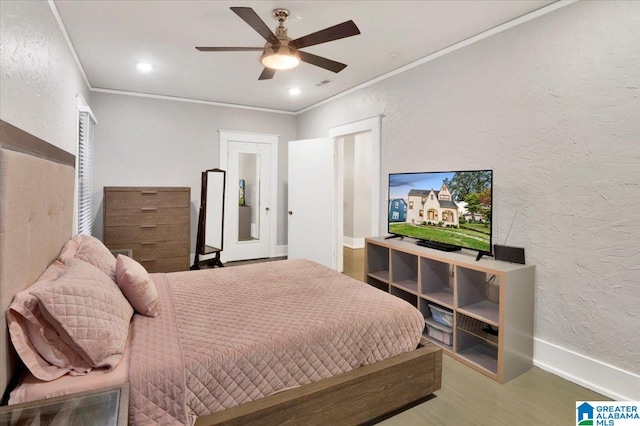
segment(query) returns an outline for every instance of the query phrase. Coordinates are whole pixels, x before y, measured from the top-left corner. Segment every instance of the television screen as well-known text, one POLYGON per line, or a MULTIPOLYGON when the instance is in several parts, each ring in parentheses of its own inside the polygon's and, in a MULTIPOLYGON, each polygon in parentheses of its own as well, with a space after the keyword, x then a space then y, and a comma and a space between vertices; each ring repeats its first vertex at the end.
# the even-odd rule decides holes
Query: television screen
MULTIPOLYGON (((390 234, 415 238, 422 242, 432 243, 442 249, 466 248, 485 253, 491 253, 492 241, 492 190, 493 170, 470 171, 403 173, 389 173, 389 193, 388 230, 390 234)), ((421 244, 431 246, 433 244, 421 244)))

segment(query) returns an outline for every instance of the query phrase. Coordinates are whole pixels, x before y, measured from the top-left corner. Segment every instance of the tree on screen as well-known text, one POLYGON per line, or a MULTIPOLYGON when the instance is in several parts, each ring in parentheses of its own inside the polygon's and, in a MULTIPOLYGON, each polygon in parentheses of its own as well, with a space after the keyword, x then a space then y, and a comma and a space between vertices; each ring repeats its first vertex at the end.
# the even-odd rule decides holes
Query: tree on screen
POLYGON ((469 194, 480 194, 490 187, 491 183, 491 171, 475 171, 471 172, 456 172, 451 180, 445 178, 443 182, 447 186, 454 196, 454 200, 465 200, 469 194))

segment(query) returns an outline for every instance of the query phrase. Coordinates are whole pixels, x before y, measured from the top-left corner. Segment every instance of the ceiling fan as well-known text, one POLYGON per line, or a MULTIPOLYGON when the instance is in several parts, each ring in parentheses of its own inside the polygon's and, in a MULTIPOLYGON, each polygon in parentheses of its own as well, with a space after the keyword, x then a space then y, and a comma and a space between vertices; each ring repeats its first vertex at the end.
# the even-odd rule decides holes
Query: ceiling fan
POLYGON ((230 9, 234 12, 264 38, 267 42, 264 47, 195 47, 200 51, 264 51, 260 60, 265 67, 258 80, 272 79, 275 74, 276 70, 281 70, 295 68, 301 61, 338 73, 348 65, 299 50, 299 49, 360 34, 359 29, 352 20, 338 24, 293 40, 287 36, 287 28, 283 25, 289 16, 289 11, 285 9, 274 9, 272 15, 279 23, 274 34, 251 7, 231 7, 230 9))

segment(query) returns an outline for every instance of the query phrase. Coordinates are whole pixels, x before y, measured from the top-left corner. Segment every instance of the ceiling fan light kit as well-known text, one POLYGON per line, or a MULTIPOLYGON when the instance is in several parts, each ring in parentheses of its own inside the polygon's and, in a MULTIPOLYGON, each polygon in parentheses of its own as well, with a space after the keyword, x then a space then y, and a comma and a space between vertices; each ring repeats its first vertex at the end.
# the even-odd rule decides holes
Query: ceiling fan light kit
POLYGON ((287 28, 283 25, 289 16, 289 11, 285 9, 274 9, 272 15, 279 23, 274 34, 251 7, 231 7, 231 10, 235 13, 267 41, 265 47, 196 47, 197 50, 206 52, 217 51, 251 51, 262 50, 261 62, 265 67, 260 75, 258 80, 265 80, 273 78, 276 70, 287 70, 295 67, 302 61, 336 73, 344 69, 347 65, 342 63, 299 50, 299 49, 360 34, 359 30, 353 21, 347 21, 342 23, 293 40, 287 36, 287 28))
POLYGON ((278 70, 285 70, 295 68, 300 62, 300 58, 296 49, 284 44, 273 46, 267 46, 260 60, 262 64, 266 67, 278 70))

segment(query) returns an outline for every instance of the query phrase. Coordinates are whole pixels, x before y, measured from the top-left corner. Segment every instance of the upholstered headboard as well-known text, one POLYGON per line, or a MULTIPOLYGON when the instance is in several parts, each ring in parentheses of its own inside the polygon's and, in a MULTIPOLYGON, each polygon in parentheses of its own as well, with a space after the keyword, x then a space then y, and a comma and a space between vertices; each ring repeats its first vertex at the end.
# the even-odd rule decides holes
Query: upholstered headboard
POLYGON ((0 396, 4 392, 16 369, 18 362, 10 342, 6 322, 6 311, 16 293, 30 286, 57 257, 63 244, 71 238, 72 234, 75 174, 75 156, 9 124, 0 119, 0 315, 0 396))

